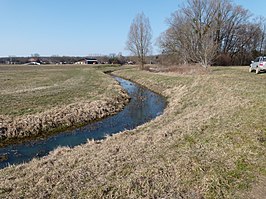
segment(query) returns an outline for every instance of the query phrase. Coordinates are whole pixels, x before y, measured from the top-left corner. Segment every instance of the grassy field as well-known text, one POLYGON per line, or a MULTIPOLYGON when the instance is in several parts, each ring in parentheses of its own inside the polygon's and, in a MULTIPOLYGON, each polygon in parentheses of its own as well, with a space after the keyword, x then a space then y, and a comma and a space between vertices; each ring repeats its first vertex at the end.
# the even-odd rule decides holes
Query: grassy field
POLYGON ((0 82, 1 80, 0 89, 0 115, 6 115, 17 116, 42 112, 53 107, 65 105, 83 100, 95 101, 107 96, 112 96, 116 95, 117 90, 112 89, 112 87, 115 82, 112 78, 106 75, 90 66, 73 65, 35 66, 21 66, 10 65, 6 66, 0 66, 0 82))
POLYGON ((7 141, 7 139, 14 138, 28 137, 34 135, 48 133, 46 132, 82 124, 95 119, 101 118, 118 111, 122 109, 126 98, 126 94, 122 92, 121 88, 113 78, 92 66, 72 65, 24 66, 7 65, 9 66, 0 66, 0 139, 7 141), (117 101, 121 102, 121 105, 117 106, 117 101))
POLYGON ((86 144, 71 149, 66 147, 56 149, 46 157, 34 160, 26 164, 3 169, 0 173, 0 197, 7 198, 101 198, 262 198, 266 195, 265 191, 266 181, 266 161, 265 157, 266 135, 266 125, 264 121, 266 117, 266 74, 255 75, 254 73, 248 73, 248 67, 215 67, 210 70, 208 74, 196 75, 179 75, 175 73, 154 73, 132 69, 117 70, 116 74, 140 83, 167 97, 168 101, 168 106, 163 114, 154 120, 131 131, 127 131, 110 137, 100 142, 90 141, 86 144))

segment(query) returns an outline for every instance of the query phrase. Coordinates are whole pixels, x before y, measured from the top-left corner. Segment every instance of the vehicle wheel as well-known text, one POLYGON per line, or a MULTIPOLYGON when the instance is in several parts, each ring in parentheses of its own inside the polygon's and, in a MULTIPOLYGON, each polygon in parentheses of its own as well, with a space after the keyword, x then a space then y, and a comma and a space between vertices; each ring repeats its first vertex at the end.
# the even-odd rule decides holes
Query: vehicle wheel
POLYGON ((252 72, 253 71, 252 67, 249 67, 249 72, 252 72))
POLYGON ((260 72, 259 68, 257 66, 256 70, 256 74, 259 74, 260 72))

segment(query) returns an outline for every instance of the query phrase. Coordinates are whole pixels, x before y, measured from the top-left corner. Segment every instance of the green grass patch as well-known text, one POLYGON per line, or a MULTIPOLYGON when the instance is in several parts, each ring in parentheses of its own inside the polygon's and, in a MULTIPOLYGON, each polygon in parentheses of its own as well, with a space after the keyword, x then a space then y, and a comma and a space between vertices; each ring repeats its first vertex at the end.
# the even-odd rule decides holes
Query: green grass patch
MULTIPOLYGON (((102 71, 91 66, 69 65, 57 66, 0 66, 0 79, 1 83, 0 88, 0 115, 4 115, 19 116, 27 114, 32 114, 50 109, 57 106, 65 105, 83 100, 89 100, 94 101, 107 96, 113 96, 117 94, 115 89, 111 89, 111 84, 115 82, 112 78, 102 73, 102 71)), ((106 66, 97 66, 106 69, 106 66)))

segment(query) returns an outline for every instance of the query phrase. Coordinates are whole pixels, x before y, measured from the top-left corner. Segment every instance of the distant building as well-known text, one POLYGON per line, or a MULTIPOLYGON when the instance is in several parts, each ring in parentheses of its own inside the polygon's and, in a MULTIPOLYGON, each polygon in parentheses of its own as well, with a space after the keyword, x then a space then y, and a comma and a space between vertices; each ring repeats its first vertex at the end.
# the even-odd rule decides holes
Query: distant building
POLYGON ((28 62, 36 62, 40 63, 40 59, 36 57, 32 57, 28 59, 28 62))
POLYGON ((75 64, 86 64, 86 60, 84 60, 86 59, 75 62, 75 64))
POLYGON ((26 65, 40 65, 40 63, 38 62, 30 62, 28 63, 24 64, 26 65))
POLYGON ((75 64, 98 64, 98 60, 96 59, 85 59, 75 62, 75 64))
POLYGON ((29 58, 27 63, 24 64, 26 65, 40 65, 41 64, 41 60, 37 57, 32 57, 30 58, 29 58))

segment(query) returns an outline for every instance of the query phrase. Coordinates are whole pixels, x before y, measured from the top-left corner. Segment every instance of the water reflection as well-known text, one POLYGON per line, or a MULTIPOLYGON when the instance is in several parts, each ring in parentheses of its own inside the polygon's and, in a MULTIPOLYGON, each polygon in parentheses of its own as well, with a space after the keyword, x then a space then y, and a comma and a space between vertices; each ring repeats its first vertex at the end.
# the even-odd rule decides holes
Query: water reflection
POLYGON ((111 135, 118 132, 132 129, 154 118, 162 113, 166 105, 165 99, 161 96, 147 89, 136 84, 118 77, 115 77, 116 79, 131 97, 130 103, 126 106, 124 110, 115 115, 74 130, 66 131, 42 140, 37 140, 22 144, 14 145, 3 148, 0 149, 0 156, 7 157, 0 162, 0 169, 10 164, 16 164, 29 161, 33 158, 44 156, 59 146, 66 146, 73 147, 80 144, 86 143, 88 139, 93 139, 97 140, 102 139, 107 135, 111 135))

